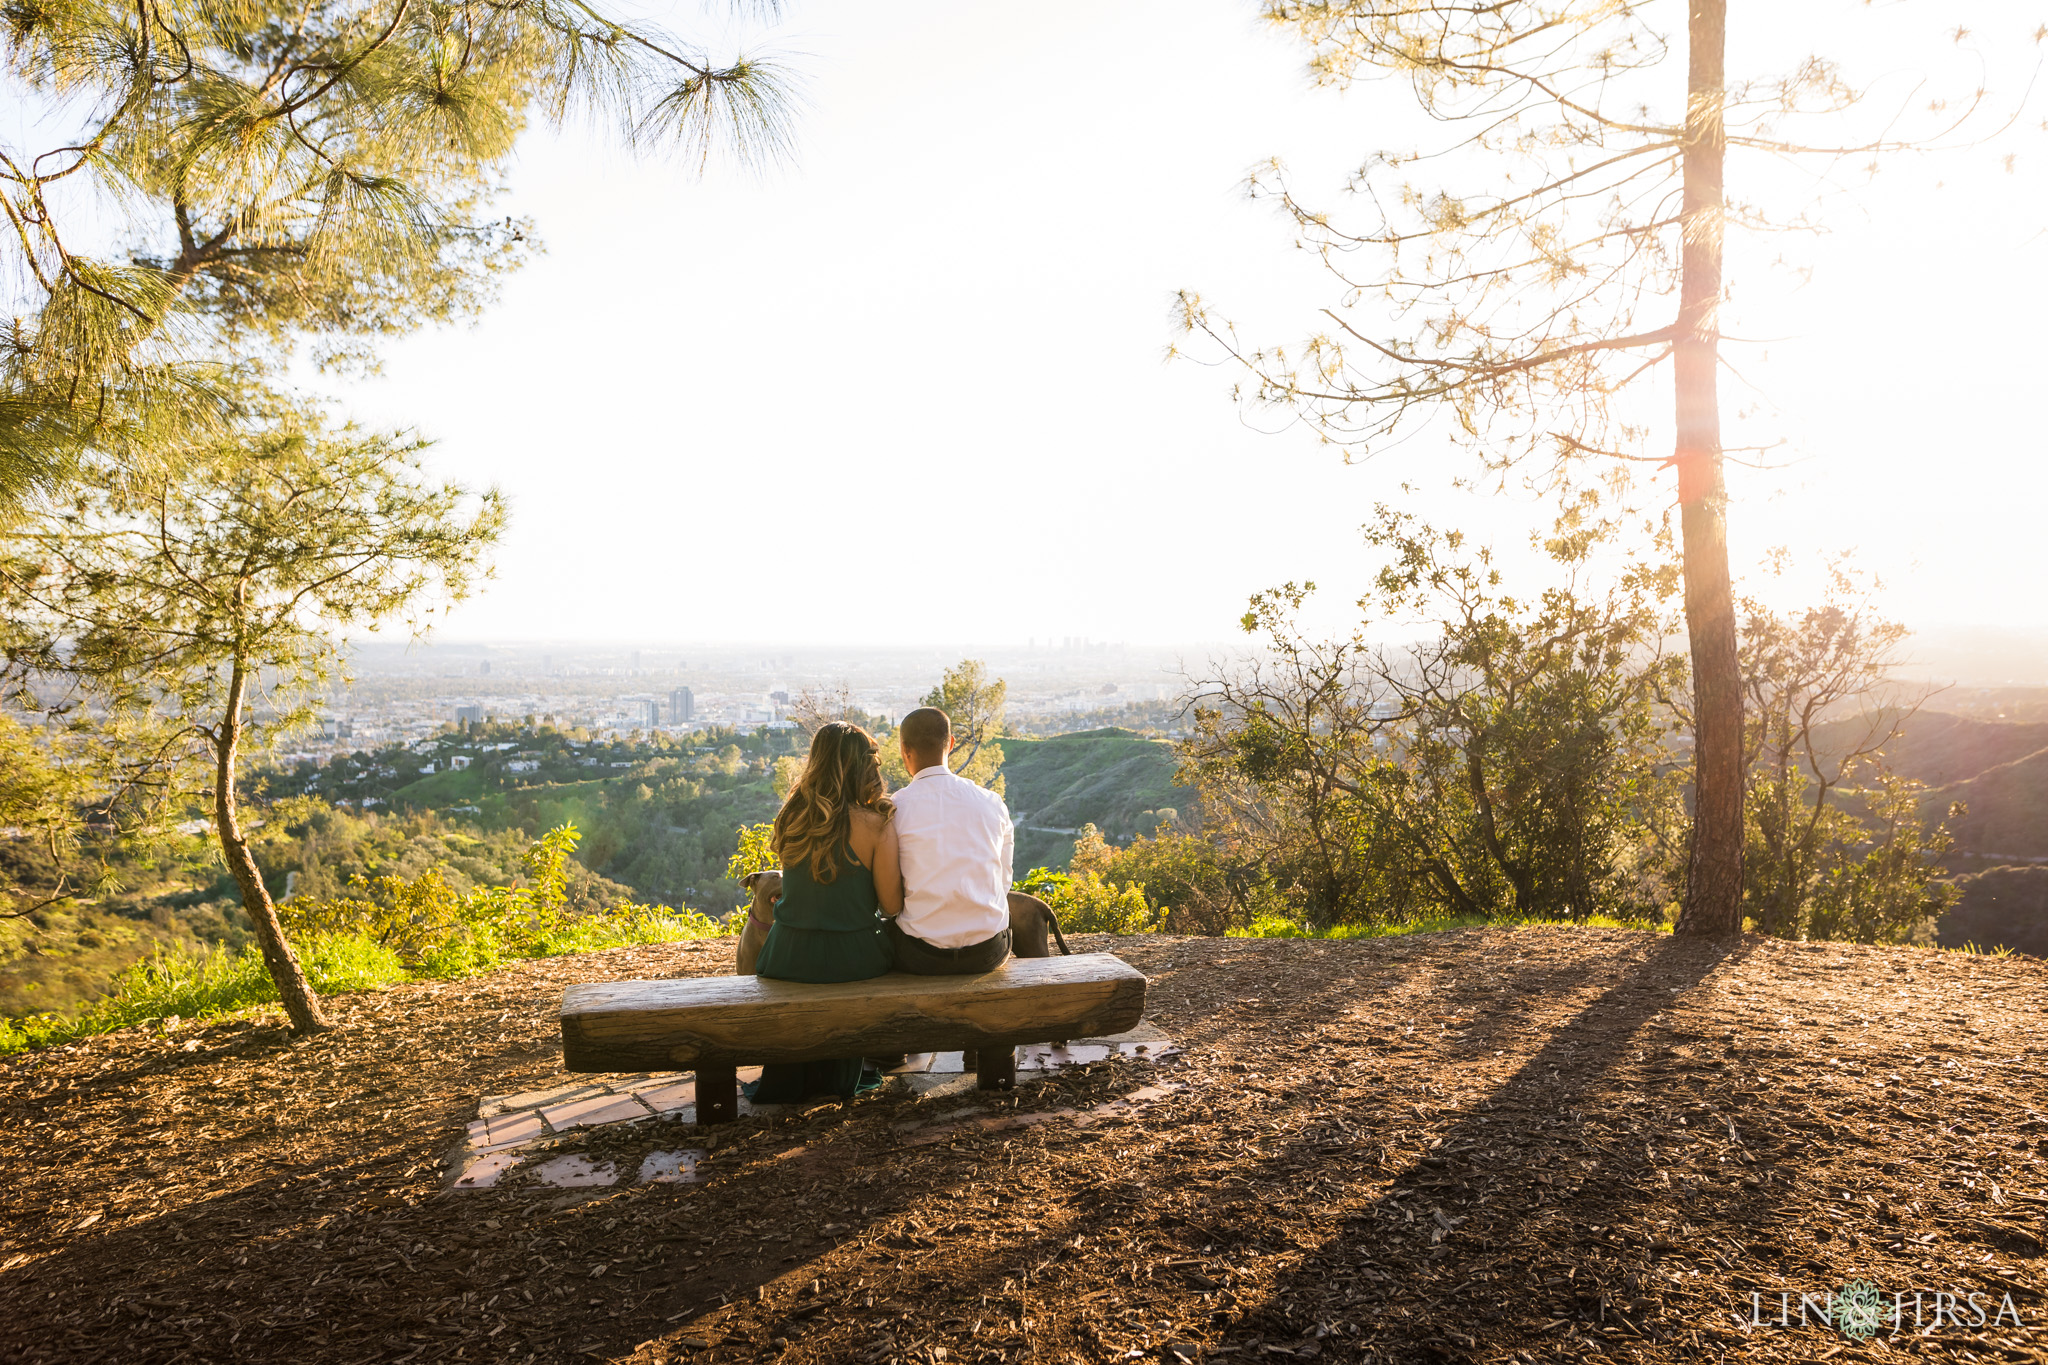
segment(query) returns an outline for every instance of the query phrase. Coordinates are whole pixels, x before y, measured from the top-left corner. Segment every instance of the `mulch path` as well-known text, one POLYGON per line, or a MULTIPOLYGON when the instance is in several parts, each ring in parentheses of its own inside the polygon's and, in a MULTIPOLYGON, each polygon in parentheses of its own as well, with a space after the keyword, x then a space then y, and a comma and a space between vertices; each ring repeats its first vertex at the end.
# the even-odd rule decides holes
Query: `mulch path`
POLYGON ((553 1004, 568 981, 729 971, 730 944, 685 944, 531 963, 464 983, 412 985, 333 1001, 342 1028, 309 1042, 247 1022, 116 1035, 0 1064, 0 1358, 9 1361, 784 1361, 788 1362, 1825 1360, 1908 1355, 1967 1361, 2048 1357, 2048 1085, 2042 1078, 2048 963, 1749 939, 1716 947, 1621 931, 1526 928, 1349 942, 1082 938, 1077 950, 1115 950, 1153 978, 1149 1015, 1187 1051, 1161 1064, 1105 1061, 1018 1092, 1020 1110, 1088 1109, 1145 1086, 1180 1083, 1149 1104, 1082 1128, 1068 1118, 913 1143, 896 1124, 990 1100, 874 1098, 713 1129, 595 1134, 592 1146, 711 1147, 707 1184, 447 1193, 444 1163, 483 1094, 530 1089, 559 1078, 553 1004), (1859 1344, 1820 1321, 1826 1294, 1857 1278, 1904 1297, 1904 1325, 1859 1344))

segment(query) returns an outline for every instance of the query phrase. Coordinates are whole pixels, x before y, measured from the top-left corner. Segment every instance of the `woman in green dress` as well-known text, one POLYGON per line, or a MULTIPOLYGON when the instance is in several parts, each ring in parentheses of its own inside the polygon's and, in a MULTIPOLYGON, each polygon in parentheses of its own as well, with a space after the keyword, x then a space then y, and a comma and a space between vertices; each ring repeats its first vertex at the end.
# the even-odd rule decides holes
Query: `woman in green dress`
MULTIPOLYGON (((814 734, 804 771, 776 817, 770 841, 783 869, 783 889, 755 970, 760 977, 815 983, 853 981, 879 976, 893 969, 893 954, 881 917, 899 914, 904 903, 897 839, 876 741, 860 726, 832 721, 814 734)), ((747 1095, 760 1103, 788 1103, 827 1093, 848 1097, 879 1085, 879 1076, 858 1058, 819 1062, 770 1064, 747 1095)))

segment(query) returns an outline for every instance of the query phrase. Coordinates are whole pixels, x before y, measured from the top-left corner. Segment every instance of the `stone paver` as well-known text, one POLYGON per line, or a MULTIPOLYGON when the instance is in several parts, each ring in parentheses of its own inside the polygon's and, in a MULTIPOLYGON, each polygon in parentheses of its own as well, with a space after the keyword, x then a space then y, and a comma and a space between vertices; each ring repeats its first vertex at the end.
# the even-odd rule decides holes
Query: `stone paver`
POLYGON ((566 1187, 608 1186, 616 1184, 618 1179, 617 1167, 609 1163, 595 1165, 584 1155, 568 1155, 553 1158, 537 1167, 535 1173, 538 1179, 551 1186, 566 1187))
POLYGON ((492 1117, 502 1113, 565 1103, 579 1099, 610 1094, 609 1088, 602 1083, 587 1081, 576 1081, 541 1090, 504 1096, 486 1097, 480 1107, 481 1117, 492 1117))
POLYGON ((500 1175, 518 1165, 524 1158, 516 1152, 499 1152, 484 1155, 466 1165, 462 1173, 455 1183, 457 1189, 474 1189, 494 1187, 500 1175))
POLYGON ((1111 1046, 1102 1044, 1074 1044, 1063 1046, 1048 1044, 1030 1044, 1017 1048, 1017 1067, 1018 1071, 1054 1069, 1061 1066, 1085 1064, 1106 1059, 1113 1050, 1111 1046))
POLYGON ((488 1126, 486 1141, 492 1146, 530 1141, 542 1135, 543 1122, 539 1115, 525 1112, 498 1115, 485 1120, 488 1126))
POLYGON ((579 1125, 586 1127, 649 1117, 651 1112, 634 1097, 605 1095, 544 1108, 538 1112, 549 1128, 559 1134, 579 1125))
MULTIPOLYGON (((658 1117, 684 1123, 696 1122, 694 1073, 662 1071, 570 1080, 554 1086, 516 1094, 483 1097, 478 1119, 468 1124, 465 1143, 451 1156, 452 1188, 473 1189, 496 1187, 500 1177, 576 1130, 658 1117)), ((1179 1052, 1169 1037, 1147 1021, 1115 1036, 1071 1040, 1064 1045, 1034 1044, 1018 1048, 1019 1072, 1041 1073, 1102 1060, 1115 1053, 1148 1060, 1179 1052)), ((978 1083, 960 1051, 912 1054, 890 1072, 922 1100, 970 1093, 978 1083)), ((572 1188, 618 1184, 621 1173, 610 1164, 595 1165, 579 1154, 549 1158, 533 1168, 534 1178, 544 1186, 572 1188)), ((701 1150, 656 1152, 645 1159, 633 1177, 636 1183, 694 1183, 701 1150)), ((1082 1125, 1109 1120, 1152 1097, 1155 1092, 1141 1089, 1127 1099, 1074 1116, 1082 1125)), ((1007 1128, 1068 1116, 1072 1111, 1060 1110, 1026 1119, 975 1120, 1007 1128)), ((793 1106, 755 1105, 742 1095, 737 1109, 740 1115, 785 1113, 793 1106)), ((743 1086, 760 1078, 760 1066, 737 1069, 743 1086)))
POLYGON ((638 1091, 635 1096, 639 1101, 658 1114, 665 1114, 689 1108, 694 1113, 695 1093, 694 1080, 686 1080, 638 1091))
POLYGON ((704 1153, 698 1149, 672 1152, 654 1152, 643 1160, 637 1175, 637 1183, 696 1183, 700 1180, 696 1168, 704 1153))
POLYGON ((910 1076, 905 1078, 914 1093, 921 1098, 934 1099, 975 1091, 979 1078, 973 1073, 956 1072, 952 1073, 930 1073, 910 1076))

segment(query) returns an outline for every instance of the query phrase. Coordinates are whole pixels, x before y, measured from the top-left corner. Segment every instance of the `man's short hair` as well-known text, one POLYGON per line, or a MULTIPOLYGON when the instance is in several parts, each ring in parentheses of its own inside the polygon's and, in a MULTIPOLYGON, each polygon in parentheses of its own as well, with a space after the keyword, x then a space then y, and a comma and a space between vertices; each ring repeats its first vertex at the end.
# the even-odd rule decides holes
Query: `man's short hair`
POLYGON ((935 707, 920 707, 906 714, 901 723, 899 734, 903 747, 921 758, 935 761, 944 755, 951 737, 950 720, 944 711, 935 707))

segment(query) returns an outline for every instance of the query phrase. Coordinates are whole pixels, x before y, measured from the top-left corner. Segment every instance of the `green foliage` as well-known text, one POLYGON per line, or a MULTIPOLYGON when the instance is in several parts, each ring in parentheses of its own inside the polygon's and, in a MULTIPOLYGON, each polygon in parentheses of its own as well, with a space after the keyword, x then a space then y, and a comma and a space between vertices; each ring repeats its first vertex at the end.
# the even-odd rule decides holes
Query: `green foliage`
MULTIPOLYGON (((310 983, 321 994, 369 989, 416 978, 450 979, 491 970, 510 960, 721 936, 726 928, 694 910, 628 904, 579 914, 570 907, 570 886, 576 831, 564 826, 534 843, 527 853, 524 886, 479 886, 457 894, 439 867, 410 878, 353 879, 350 897, 286 901, 281 911, 310 983)), ((207 1017, 280 999, 258 947, 168 950, 146 958, 120 975, 111 993, 71 1017, 51 1013, 0 1022, 0 1053, 48 1045, 153 1020, 207 1017)))
MULTIPOLYGON (((210 951, 172 950, 146 958, 123 973, 110 993, 74 1017, 46 1014, 0 1021, 0 1053, 50 1045, 146 1022, 207 1017, 278 1001, 278 992, 259 951, 253 945, 239 950, 220 946, 210 951)), ((322 993, 371 989, 406 979, 407 974, 396 954, 364 933, 306 938, 297 945, 302 965, 315 989, 322 993)))
POLYGON ((1004 751, 995 741, 1003 732, 1007 687, 1003 679, 989 680, 985 662, 968 658, 945 672, 940 683, 921 699, 921 705, 942 708, 950 719, 955 747, 948 761, 953 772, 1000 795, 1006 794, 1002 770, 1004 751))
POLYGON ((1282 898, 1260 868, 1227 868, 1216 843, 1203 835, 1182 830, 1165 818, 1152 836, 1140 836, 1121 847, 1111 846, 1090 824, 1076 844, 1072 866, 1077 872, 1093 874, 1109 885, 1137 887, 1164 914, 1163 931, 1181 934, 1220 934, 1254 916, 1277 911, 1282 898))
POLYGON ((1657 921, 1675 898, 1684 814, 1658 703, 1682 665, 1660 656, 1663 604, 1676 587, 1670 570, 1630 567, 1607 589, 1590 585, 1592 560, 1618 530, 1584 499, 1568 507, 1544 547, 1557 568, 1557 581, 1534 597, 1507 594, 1490 554, 1384 507, 1366 532, 1387 558, 1362 606, 1367 618, 1347 639, 1309 639, 1297 624, 1313 584, 1260 593, 1243 619, 1246 631, 1263 637, 1261 658, 1215 681, 1182 749, 1182 776, 1200 789, 1205 830, 1223 867, 1252 871, 1318 930, 1341 924, 1397 923, 1446 917, 1585 919, 1597 913, 1657 921), (1432 623, 1436 637, 1406 647, 1381 646, 1376 635, 1412 636, 1416 619, 1432 623))
POLYGON ((225 7, 200 0, 162 0, 143 9, 48 0, 9 23, 4 38, 13 93, 49 114, 48 150, 9 147, 0 178, 15 213, 4 251, 36 300, 0 357, 0 492, 17 492, 10 456, 26 456, 29 474, 57 473, 65 450, 151 442, 150 422, 171 431, 219 408, 202 401, 206 374, 181 363, 206 354, 281 361, 296 338, 313 337, 318 359, 367 363, 377 340, 431 323, 472 317, 534 248, 531 225, 497 213, 509 160, 528 119, 591 111, 616 122, 628 141, 676 145, 701 167, 715 145, 728 144, 744 159, 776 154, 787 145, 789 102, 781 72, 760 60, 710 61, 682 42, 621 14, 532 0, 473 7, 403 3, 304 6, 265 0, 225 7), (109 205, 139 238, 127 261, 92 259, 78 241, 109 205))
POLYGON ((583 951, 613 943, 708 937, 724 932, 718 924, 698 912, 627 904, 577 915, 570 907, 570 875, 579 834, 571 824, 550 831, 527 850, 522 885, 481 885, 457 894, 438 866, 413 877, 352 878, 348 897, 294 899, 280 909, 285 929, 295 937, 362 936, 392 952, 407 970, 433 976, 478 972, 510 958, 583 951))
MULTIPOLYGON (((1780 937, 1891 943, 1932 941, 1935 920, 1954 903, 1960 891, 1937 878, 1951 841, 1945 824, 1925 818, 1922 785, 1890 772, 1886 752, 1913 709, 1877 705, 1850 719, 1840 713, 1887 693, 1904 629, 1877 616, 1854 574, 1839 562, 1831 566, 1829 596, 1819 607, 1786 616, 1746 602, 1741 647, 1747 706, 1744 883, 1744 913, 1758 931, 1780 937)), ((1948 812, 1952 821, 1965 813, 1958 805, 1948 812)))
POLYGON ((1058 871, 1071 861, 1073 833, 1054 833, 1092 823, 1116 841, 1151 834, 1163 818, 1178 819, 1184 809, 1192 820, 1198 793, 1176 783, 1174 748, 1167 742, 1140 737, 1126 730, 1108 728, 1041 739, 1022 739, 1007 734, 1003 742, 1006 798, 1017 815, 1017 861, 1020 866, 1046 865, 1058 871))
POLYGON ((1113 852, 1093 826, 1086 826, 1078 843, 1072 872, 1056 872, 1040 867, 1016 882, 1015 889, 1043 898, 1067 931, 1130 934, 1157 932, 1163 929, 1167 913, 1148 899, 1144 884, 1114 879, 1113 852))
POLYGON ((1044 899, 1067 933, 1106 933, 1123 935, 1156 932, 1162 928, 1163 914, 1146 900, 1143 886, 1112 886, 1093 874, 1074 874, 1037 868, 1015 883, 1015 889, 1044 899))
POLYGON ((738 883, 751 873, 773 870, 780 865, 772 845, 773 820, 742 826, 738 829, 736 850, 726 865, 725 876, 731 882, 738 883))
POLYGON ((169 461, 95 463, 92 477, 46 515, 17 527, 4 545, 9 571, 0 578, 15 702, 28 710, 74 713, 74 728, 99 730, 96 758, 142 825, 198 802, 209 811, 256 934, 268 944, 287 1008, 301 1029, 322 1027, 317 1004, 279 934, 266 890, 239 826, 236 795, 241 745, 250 729, 286 732, 309 722, 308 689, 329 676, 349 631, 404 618, 417 632, 438 606, 468 594, 503 526, 504 509, 494 490, 472 502, 462 488, 428 482, 420 467, 420 442, 343 430, 330 434, 316 409, 269 402, 227 433, 204 436, 169 461))
POLYGON ((1647 925, 1596 914, 1583 920, 1533 919, 1490 919, 1478 916, 1438 916, 1393 923, 1344 924, 1318 929, 1280 914, 1260 914, 1247 925, 1227 931, 1226 937, 1346 940, 1442 932, 1493 925, 1543 925, 1579 928, 1646 929, 1669 933, 1670 925, 1647 925))

